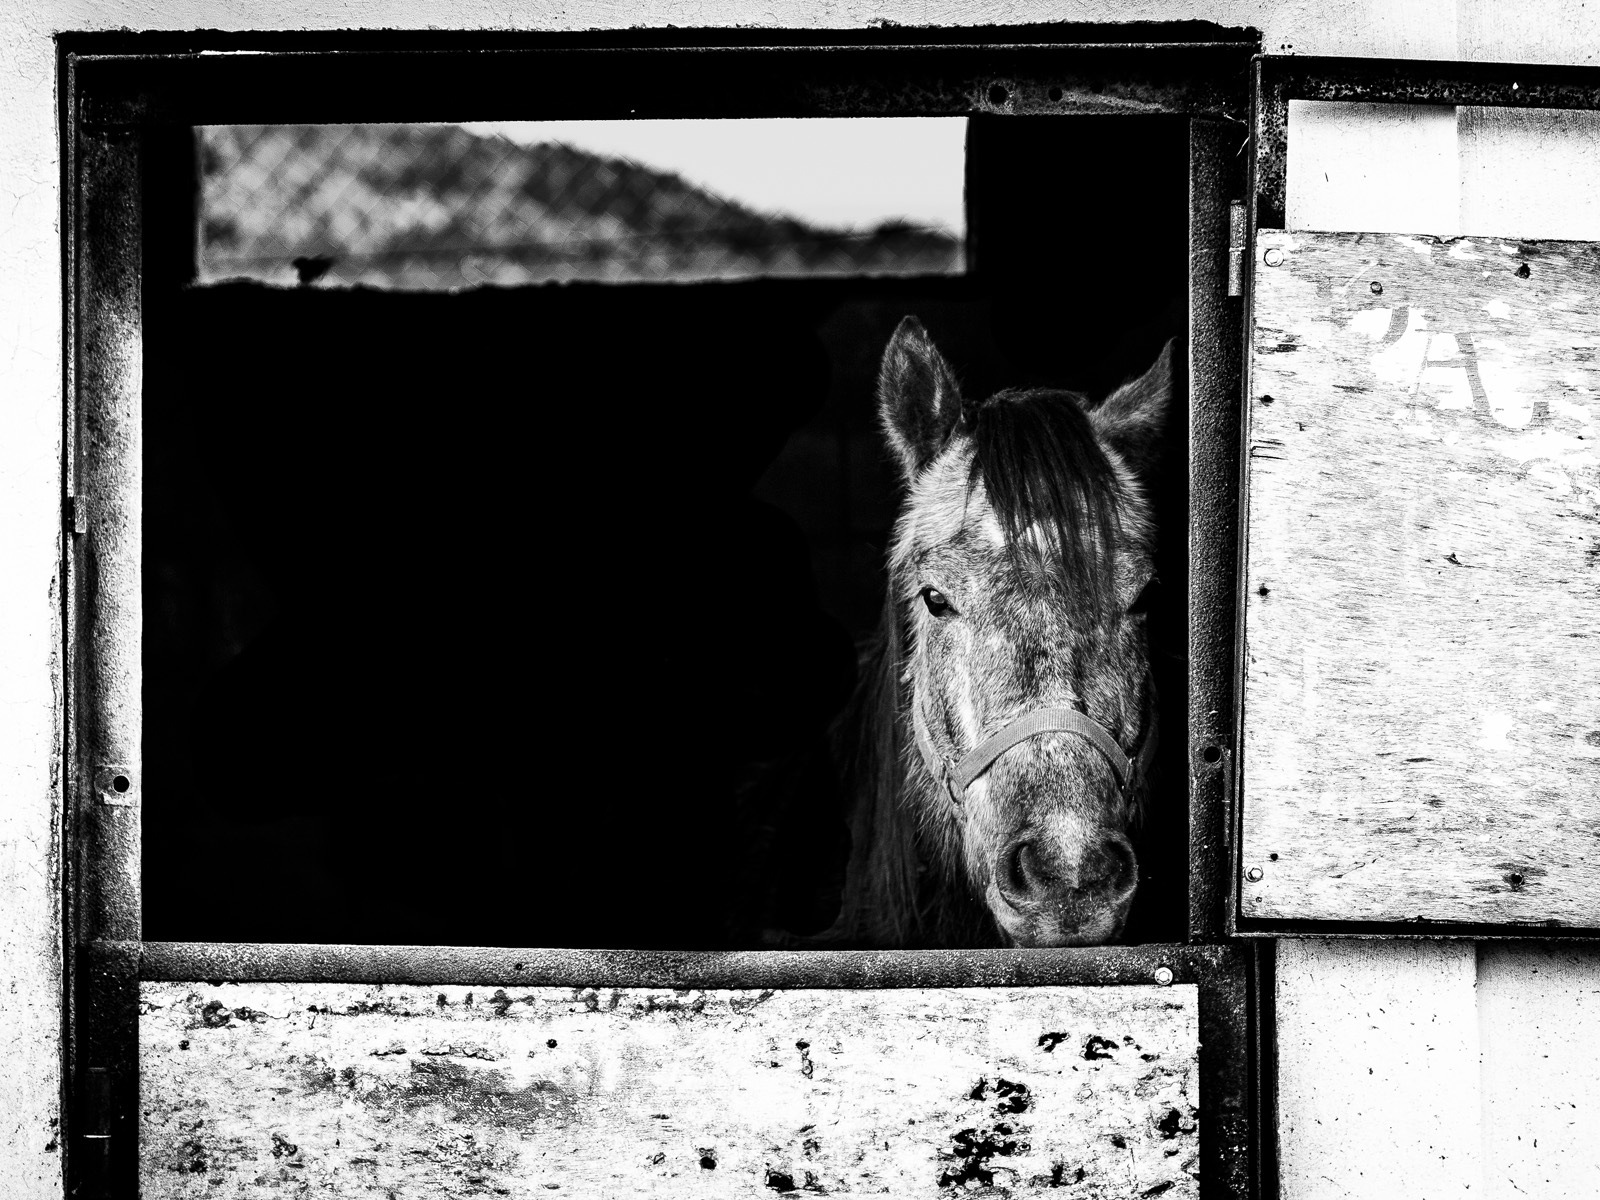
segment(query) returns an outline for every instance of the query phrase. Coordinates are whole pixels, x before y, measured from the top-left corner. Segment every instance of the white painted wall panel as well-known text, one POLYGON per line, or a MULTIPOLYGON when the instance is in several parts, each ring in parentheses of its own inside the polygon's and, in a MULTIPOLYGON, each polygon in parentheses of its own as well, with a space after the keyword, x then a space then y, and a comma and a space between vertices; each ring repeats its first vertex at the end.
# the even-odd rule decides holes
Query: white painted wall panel
POLYGON ((1553 3, 1508 2, 1504 0, 1458 0, 1456 24, 1457 56, 1465 60, 1511 62, 1556 62, 1574 65, 1594 65, 1600 62, 1600 6, 1589 0, 1559 0, 1553 3))
POLYGON ((1459 232, 1469 235, 1547 239, 1600 240, 1600 112, 1464 107, 1458 113, 1460 199, 1459 232))
POLYGON ((1475 955, 1471 943, 1298 940, 1279 943, 1277 969, 1280 1173, 1283 1200, 1427 1200, 1481 1196, 1478 1069, 1478 1025, 1474 991, 1475 955))
POLYGON ((1458 232, 1459 172, 1456 111, 1452 106, 1394 105, 1314 101, 1290 101, 1288 130, 1289 164, 1286 191, 1286 225, 1292 229, 1335 231, 1401 231, 1449 236, 1458 232))
POLYGON ((1590 949, 1503 942, 1483 945, 1478 955, 1477 1002, 1482 1061, 1481 1081, 1484 1193, 1490 1200, 1537 1197, 1543 1200, 1587 1200, 1600 1194, 1600 1025, 1600 952, 1590 949))
POLYGON ((62 1185, 59 1137, 61 933, 58 816, 61 399, 58 205, 54 137, 53 51, 48 28, 25 24, 15 5, 0 10, 0 1196, 58 1196, 62 1185))
POLYGON ((1600 240, 1600 112, 1290 101, 1286 222, 1290 229, 1584 240, 1600 240))

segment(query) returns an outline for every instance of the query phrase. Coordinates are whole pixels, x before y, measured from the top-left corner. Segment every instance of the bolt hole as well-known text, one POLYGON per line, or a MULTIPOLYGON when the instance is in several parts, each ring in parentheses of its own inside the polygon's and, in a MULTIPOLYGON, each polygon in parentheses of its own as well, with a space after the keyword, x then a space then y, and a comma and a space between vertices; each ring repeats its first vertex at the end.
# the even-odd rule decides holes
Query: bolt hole
POLYGON ((1054 85, 1049 88, 1047 95, 1052 102, 1058 102, 1062 100, 1064 94, 1062 88, 1058 85, 1054 85))
POLYGON ((1269 853, 1269 860, 1275 862, 1279 860, 1279 855, 1276 853, 1269 853))
POLYGON ((991 86, 988 92, 989 102, 995 107, 1000 107, 1006 104, 1009 97, 1009 92, 1006 86, 996 83, 991 86))
POLYGON ((112 789, 118 793, 125 793, 131 788, 131 783, 127 776, 119 774, 112 781, 112 789))
POLYGON ((1215 745, 1207 745, 1202 752, 1202 760, 1209 764, 1214 764, 1220 761, 1222 756, 1222 751, 1220 747, 1215 745))

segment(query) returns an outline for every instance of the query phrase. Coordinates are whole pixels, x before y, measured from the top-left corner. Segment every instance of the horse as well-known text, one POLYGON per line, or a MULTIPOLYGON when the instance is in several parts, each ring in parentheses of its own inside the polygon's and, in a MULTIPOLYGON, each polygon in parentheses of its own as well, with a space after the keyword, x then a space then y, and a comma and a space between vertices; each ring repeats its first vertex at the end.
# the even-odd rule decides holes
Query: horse
POLYGON ((1148 370, 1095 405, 1079 393, 1045 388, 1008 389, 978 403, 963 399, 954 374, 917 318, 907 316, 884 351, 877 387, 880 424, 901 476, 904 496, 888 555, 888 586, 880 628, 865 658, 857 691, 833 729, 833 756, 843 776, 851 841, 838 919, 814 944, 885 947, 1063 946, 1102 944, 1120 936, 1140 880, 1133 839, 1146 804, 1158 731, 1143 597, 1154 576, 1155 529, 1149 489, 1159 458, 1172 385, 1172 342, 1148 370))

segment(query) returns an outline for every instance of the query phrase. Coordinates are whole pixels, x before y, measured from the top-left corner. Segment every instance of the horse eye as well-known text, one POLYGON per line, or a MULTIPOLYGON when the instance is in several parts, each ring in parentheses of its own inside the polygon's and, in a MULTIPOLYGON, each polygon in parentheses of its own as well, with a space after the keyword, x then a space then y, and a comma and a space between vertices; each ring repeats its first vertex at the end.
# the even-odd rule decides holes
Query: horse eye
POLYGON ((950 604, 947 598, 935 588, 925 587, 920 594, 930 614, 934 616, 941 616, 950 611, 950 604))

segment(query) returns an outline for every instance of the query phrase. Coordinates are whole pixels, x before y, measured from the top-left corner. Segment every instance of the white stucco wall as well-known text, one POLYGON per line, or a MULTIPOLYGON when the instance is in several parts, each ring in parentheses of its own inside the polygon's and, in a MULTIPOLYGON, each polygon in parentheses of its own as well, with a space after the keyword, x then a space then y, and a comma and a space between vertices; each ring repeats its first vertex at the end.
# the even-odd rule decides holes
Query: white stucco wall
MULTIPOLYGON (((884 21, 907 25, 1002 24, 1061 21, 1205 19, 1260 28, 1268 51, 1586 64, 1600 62, 1600 5, 1553 0, 1264 0, 832 0, 666 0, 645 6, 604 0, 476 0, 458 1, 178 0, 36 0, 0 6, 0 1193, 23 1197, 58 1196, 60 1159, 55 1134, 59 1095, 60 963, 58 827, 58 598, 61 394, 59 177, 53 35, 66 30, 209 28, 231 30, 398 28, 565 30, 657 26, 861 27, 884 21)), ((1413 967, 1409 953, 1371 944, 1342 951, 1352 962, 1387 963, 1402 991, 1413 967)), ((1433 959, 1418 956, 1414 986, 1433 986, 1433 959)), ((1540 994, 1554 1006, 1577 976, 1563 976, 1540 994)), ((1468 173, 1493 174, 1493 158, 1460 159, 1468 173)), ((1486 128, 1474 145, 1481 147, 1506 134, 1486 128)), ((1574 1076, 1558 1075, 1561 1087, 1593 1087, 1574 1076)), ((1348 1017, 1333 999, 1328 1014, 1348 1017)), ((1448 952, 1472 957, 1471 946, 1448 952)))
POLYGON ((1280 943, 1278 961, 1279 1116, 1281 1193, 1285 1200, 1526 1200, 1592 1200, 1600 1186, 1600 955, 1589 949, 1521 943, 1413 942, 1310 940, 1280 943))

